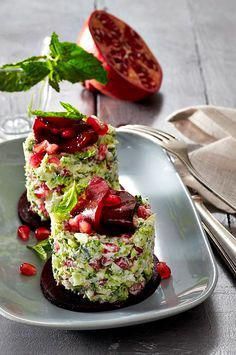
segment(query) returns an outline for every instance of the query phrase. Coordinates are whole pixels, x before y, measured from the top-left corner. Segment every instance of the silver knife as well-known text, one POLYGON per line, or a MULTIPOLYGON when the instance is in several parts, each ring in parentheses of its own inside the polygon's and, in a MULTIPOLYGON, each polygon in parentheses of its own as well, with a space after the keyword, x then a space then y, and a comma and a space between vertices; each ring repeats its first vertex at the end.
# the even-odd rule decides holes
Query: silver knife
POLYGON ((202 198, 198 195, 193 195, 192 197, 195 204, 197 210, 200 216, 203 223, 203 226, 212 241, 216 246, 233 274, 236 278, 236 238, 218 221, 206 207, 203 203, 202 198))

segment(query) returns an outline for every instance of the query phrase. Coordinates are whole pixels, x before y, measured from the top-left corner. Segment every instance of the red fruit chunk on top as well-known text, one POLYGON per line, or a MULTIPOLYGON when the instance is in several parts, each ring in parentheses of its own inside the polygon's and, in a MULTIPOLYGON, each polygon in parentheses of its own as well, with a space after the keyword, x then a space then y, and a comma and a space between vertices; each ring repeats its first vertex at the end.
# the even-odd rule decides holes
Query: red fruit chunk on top
POLYGON ((99 177, 94 177, 91 181, 87 188, 85 192, 86 196, 86 203, 85 208, 83 212, 83 215, 88 218, 93 222, 95 230, 99 229, 102 209, 103 205, 103 200, 109 191, 109 187, 105 180, 99 177))
POLYGON ((165 262, 158 262, 156 268, 156 269, 158 273, 162 279, 168 279, 171 275, 171 270, 165 262))
POLYGON ((21 240, 26 241, 29 239, 30 233, 30 229, 27 225, 23 225, 19 227, 17 233, 18 236, 21 240))
POLYGON ((73 153, 79 151, 84 148, 93 144, 97 141, 98 137, 98 133, 88 124, 82 120, 72 120, 67 118, 59 117, 37 117, 34 122, 33 129, 37 145, 38 144, 46 140, 51 144, 51 150, 47 153, 52 154, 56 152, 54 151, 73 153), (53 152, 51 151, 53 148, 53 152))
POLYGON ((100 121, 97 117, 93 115, 93 116, 88 117, 87 122, 95 131, 98 135, 105 135, 108 131, 108 125, 105 123, 100 121))
MULTIPOLYGON (((89 222, 95 231, 110 234, 119 234, 134 230, 133 217, 136 205, 136 199, 132 195, 125 191, 115 191, 110 188, 105 180, 99 177, 94 177, 86 189, 83 197, 79 200, 77 204, 71 212, 72 217, 78 214, 83 215, 85 221, 89 222)), ((74 221, 76 217, 68 222, 74 226, 74 221)), ((80 230, 79 226, 76 225, 76 229, 80 230)), ((90 233, 90 228, 88 228, 88 229, 90 233)))
POLYGON ((20 266, 19 270, 21 274, 22 274, 26 276, 32 276, 36 275, 37 271, 36 267, 34 265, 27 263, 22 263, 20 266))

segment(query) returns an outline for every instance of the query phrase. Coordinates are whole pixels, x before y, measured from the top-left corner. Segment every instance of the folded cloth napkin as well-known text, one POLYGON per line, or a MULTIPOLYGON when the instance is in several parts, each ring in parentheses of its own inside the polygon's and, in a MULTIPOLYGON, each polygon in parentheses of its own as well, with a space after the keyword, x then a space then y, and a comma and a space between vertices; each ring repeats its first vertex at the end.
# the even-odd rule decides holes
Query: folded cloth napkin
MULTIPOLYGON (((168 119, 181 133, 191 149, 189 156, 192 164, 201 175, 215 190, 223 195, 229 201, 236 205, 236 109, 232 109, 212 106, 197 106, 185 109, 173 113, 168 119)), ((175 162, 176 167, 185 184, 195 190, 206 200, 218 208, 228 212, 233 212, 229 207, 207 190, 190 175, 185 167, 177 158, 175 162)))

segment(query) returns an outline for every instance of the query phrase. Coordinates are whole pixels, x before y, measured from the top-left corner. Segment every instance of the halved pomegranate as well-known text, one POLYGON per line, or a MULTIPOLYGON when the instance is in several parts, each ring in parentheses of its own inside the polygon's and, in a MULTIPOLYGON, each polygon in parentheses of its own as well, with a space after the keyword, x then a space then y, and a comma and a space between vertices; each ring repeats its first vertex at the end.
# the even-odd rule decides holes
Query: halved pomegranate
POLYGON ((119 99, 131 101, 137 101, 158 91, 161 85, 162 79, 162 70, 158 62, 153 54, 139 34, 128 25, 121 20, 112 15, 101 10, 96 10, 90 16, 86 22, 79 36, 78 44, 86 50, 94 54, 103 64, 108 73, 108 83, 103 85, 95 80, 86 81, 85 85, 87 88, 94 87, 102 93, 109 96, 119 99))

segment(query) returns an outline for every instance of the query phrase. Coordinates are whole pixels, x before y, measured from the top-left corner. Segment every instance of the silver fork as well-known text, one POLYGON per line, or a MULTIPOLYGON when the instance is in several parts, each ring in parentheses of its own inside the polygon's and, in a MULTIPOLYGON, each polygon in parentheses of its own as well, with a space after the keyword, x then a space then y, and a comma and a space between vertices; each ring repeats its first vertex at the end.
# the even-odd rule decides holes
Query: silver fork
POLYGON ((179 160, 183 162, 189 171, 196 179, 199 182, 209 191, 212 193, 228 206, 236 212, 236 206, 235 206, 208 184, 206 180, 201 176, 193 166, 189 158, 187 148, 187 144, 170 134, 154 128, 142 125, 125 125, 127 126, 122 126, 117 129, 119 131, 127 131, 129 132, 136 131, 153 136, 162 147, 172 154, 176 156, 179 160))

